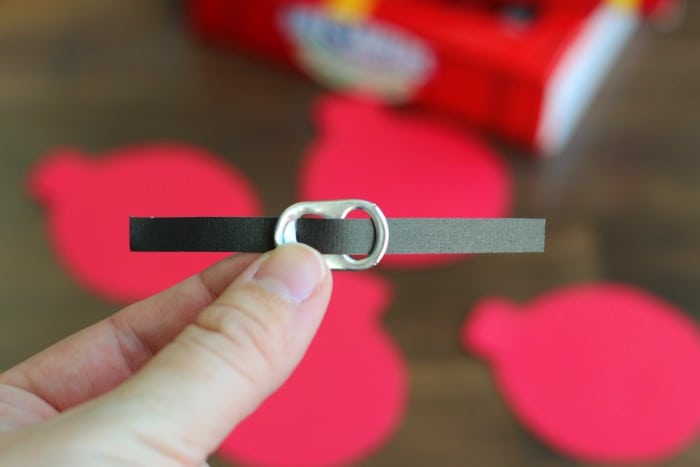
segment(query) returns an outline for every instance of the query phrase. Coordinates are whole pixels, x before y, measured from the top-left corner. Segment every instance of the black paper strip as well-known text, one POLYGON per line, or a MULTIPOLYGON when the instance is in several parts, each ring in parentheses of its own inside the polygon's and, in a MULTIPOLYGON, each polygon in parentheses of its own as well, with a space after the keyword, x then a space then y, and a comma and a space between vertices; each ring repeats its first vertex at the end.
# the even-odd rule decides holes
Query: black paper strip
MULTIPOLYGON (((545 224, 544 219, 464 219, 442 218, 389 218, 388 222, 389 228, 389 242, 387 254, 406 254, 410 253, 435 254, 544 252, 545 224)), ((277 217, 230 217, 150 218, 132 217, 130 221, 130 246, 132 251, 187 252, 201 251, 218 252, 262 252, 275 248, 273 238, 277 217)), ((297 221, 297 235, 300 242, 308 244, 325 254, 366 254, 371 250, 374 240, 374 227, 369 219, 325 219, 303 218, 297 221)))

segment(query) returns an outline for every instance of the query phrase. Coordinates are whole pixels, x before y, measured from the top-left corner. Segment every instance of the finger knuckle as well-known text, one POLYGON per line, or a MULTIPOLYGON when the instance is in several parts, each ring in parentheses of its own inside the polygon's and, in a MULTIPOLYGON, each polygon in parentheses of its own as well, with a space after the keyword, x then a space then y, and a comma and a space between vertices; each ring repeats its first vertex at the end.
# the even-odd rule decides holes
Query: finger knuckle
POLYGON ((198 317, 196 324, 218 335, 221 345, 217 346, 217 353, 227 365, 253 383, 258 384, 269 375, 277 372, 285 354, 286 340, 283 321, 273 305, 263 300, 253 299, 242 294, 233 302, 218 302, 210 306, 198 317))

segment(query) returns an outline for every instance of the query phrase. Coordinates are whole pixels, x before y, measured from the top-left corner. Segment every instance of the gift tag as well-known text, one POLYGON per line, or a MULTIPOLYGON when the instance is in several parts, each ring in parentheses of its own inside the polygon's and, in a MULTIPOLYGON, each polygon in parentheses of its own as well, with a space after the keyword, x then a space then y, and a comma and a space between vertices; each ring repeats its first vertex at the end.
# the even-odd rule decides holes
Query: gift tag
POLYGON ((226 255, 221 253, 200 253, 185 255, 174 253, 133 253, 129 246, 129 217, 141 215, 193 215, 240 216, 259 215, 261 210, 258 196, 247 178, 235 168, 207 151, 183 144, 153 144, 116 149, 96 157, 91 157, 72 149, 58 150, 48 155, 35 166, 29 177, 29 193, 46 206, 47 228, 51 243, 64 266, 82 285, 103 297, 118 302, 130 302, 153 294, 201 270, 226 255))
POLYGON ((352 464, 374 452, 397 428, 405 409, 407 394, 406 366, 396 346, 382 328, 381 319, 389 304, 392 292, 388 282, 367 272, 334 273, 334 289, 329 308, 317 334, 303 360, 288 380, 227 438, 220 447, 220 454, 229 459, 255 465, 278 466, 315 466, 352 464))
POLYGON ((697 326, 681 310, 643 290, 625 285, 600 283, 574 286, 549 292, 521 306, 499 299, 487 299, 477 304, 464 325, 462 339, 467 348, 487 360, 506 401, 523 424, 535 435, 557 451, 581 460, 599 462, 654 462, 668 457, 694 441, 700 427, 700 338, 697 326))
MULTIPOLYGON (((473 136, 426 118, 401 114, 377 104, 348 97, 332 96, 321 99, 316 106, 314 115, 318 128, 318 135, 304 159, 299 180, 299 195, 302 200, 317 200, 355 198, 370 200, 380 206, 387 217, 476 218, 506 217, 510 211, 512 191, 510 176, 506 167, 499 157, 473 136)), ((387 257, 382 264, 390 266, 409 268, 437 265, 463 258, 459 256, 419 255, 408 254, 387 257)))

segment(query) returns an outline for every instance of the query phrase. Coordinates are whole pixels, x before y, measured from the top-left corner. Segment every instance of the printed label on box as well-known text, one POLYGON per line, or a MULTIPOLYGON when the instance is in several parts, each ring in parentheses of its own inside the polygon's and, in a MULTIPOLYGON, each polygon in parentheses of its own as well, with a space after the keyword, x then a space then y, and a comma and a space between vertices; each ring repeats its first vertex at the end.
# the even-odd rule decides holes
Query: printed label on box
POLYGON ((429 79, 435 67, 435 58, 433 52, 424 42, 395 26, 371 18, 355 21, 336 19, 326 8, 307 5, 294 5, 281 11, 280 20, 283 33, 296 48, 296 54, 299 66, 316 79, 335 88, 366 92, 391 101, 405 101, 413 96, 416 89, 429 79))

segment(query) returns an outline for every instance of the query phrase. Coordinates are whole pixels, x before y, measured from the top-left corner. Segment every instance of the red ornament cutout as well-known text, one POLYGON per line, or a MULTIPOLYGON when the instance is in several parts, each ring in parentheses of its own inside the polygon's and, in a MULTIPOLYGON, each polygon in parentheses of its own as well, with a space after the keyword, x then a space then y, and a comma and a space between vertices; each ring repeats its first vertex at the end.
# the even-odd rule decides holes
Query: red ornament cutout
MULTIPOLYGON (((511 199, 511 182, 507 168, 497 155, 474 137, 426 118, 398 114, 378 104, 344 97, 333 96, 319 100, 314 114, 319 128, 319 136, 309 149, 300 174, 300 197, 304 200, 355 198, 365 199, 377 203, 388 217, 500 217, 509 214, 511 199)), ((415 267, 437 265, 464 257, 445 255, 391 255, 385 257, 380 264, 398 267, 415 267)))
POLYGON ((233 432, 220 448, 220 454, 228 458, 256 465, 277 466, 314 466, 348 464, 368 455, 379 447, 395 430, 402 416, 406 400, 406 369, 401 355, 380 324, 381 315, 388 306, 392 292, 388 282, 369 273, 354 272, 350 273, 334 273, 334 290, 328 312, 307 354, 287 382, 233 432))
POLYGON ((694 322, 684 316, 681 310, 645 291, 629 286, 601 283, 571 287, 550 292, 520 307, 502 299, 488 299, 478 303, 464 325, 462 335, 464 346, 488 360, 503 395, 519 419, 537 436, 556 450, 581 460, 603 462, 650 462, 668 457, 693 441, 700 427, 700 334, 694 322))
POLYGON ((47 225, 52 244, 67 270, 84 286, 107 299, 119 302, 130 302, 153 294, 197 272, 226 255, 221 253, 138 253, 129 251, 129 216, 248 216, 261 214, 260 203, 251 183, 238 171, 209 152, 191 146, 172 144, 152 144, 115 150, 93 159, 71 149, 55 151, 37 165, 30 174, 29 187, 31 194, 47 206, 47 225))

